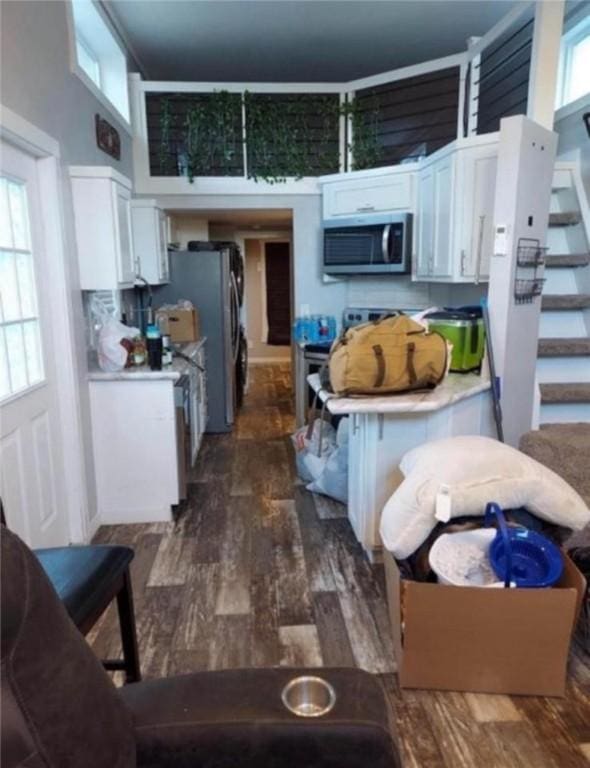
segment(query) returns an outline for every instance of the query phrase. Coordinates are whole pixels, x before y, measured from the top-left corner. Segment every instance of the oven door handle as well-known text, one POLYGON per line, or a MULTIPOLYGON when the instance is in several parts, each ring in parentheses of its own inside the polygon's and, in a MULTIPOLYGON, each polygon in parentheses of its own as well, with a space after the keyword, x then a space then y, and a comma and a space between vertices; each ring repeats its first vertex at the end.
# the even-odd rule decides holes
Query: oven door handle
POLYGON ((383 228, 382 239, 382 253, 383 263, 387 264, 390 263, 390 258, 389 245, 391 229, 392 226, 390 222, 383 228))

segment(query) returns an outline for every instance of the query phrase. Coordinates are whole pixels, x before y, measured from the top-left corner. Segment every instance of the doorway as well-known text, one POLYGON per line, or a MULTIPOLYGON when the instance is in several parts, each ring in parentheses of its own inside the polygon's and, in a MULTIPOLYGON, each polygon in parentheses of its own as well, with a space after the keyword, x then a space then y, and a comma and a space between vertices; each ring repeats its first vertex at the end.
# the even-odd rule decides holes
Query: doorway
POLYGON ((9 526, 31 545, 36 547, 62 545, 69 541, 62 435, 57 388, 57 363, 60 354, 55 344, 52 311, 46 290, 39 290, 42 276, 51 274, 52 265, 48 261, 43 230, 37 159, 2 141, 0 173, 0 492, 9 526))
POLYGON ((246 277, 245 294, 246 326, 250 359, 252 363, 279 362, 286 362, 290 360, 291 326, 292 322, 291 289, 291 238, 284 237, 280 239, 245 238, 245 255, 246 277))

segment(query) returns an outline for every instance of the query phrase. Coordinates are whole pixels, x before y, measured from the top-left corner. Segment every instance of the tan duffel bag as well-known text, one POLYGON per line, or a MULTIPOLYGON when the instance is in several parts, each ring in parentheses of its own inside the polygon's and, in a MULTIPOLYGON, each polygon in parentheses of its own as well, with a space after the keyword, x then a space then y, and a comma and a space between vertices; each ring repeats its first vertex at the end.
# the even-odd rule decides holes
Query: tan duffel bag
POLYGON ((447 344, 445 339, 435 332, 430 333, 421 325, 404 315, 397 315, 383 318, 373 323, 365 324, 348 329, 333 345, 329 361, 330 385, 335 394, 339 396, 374 394, 388 394, 435 387, 444 377, 447 371, 447 344))

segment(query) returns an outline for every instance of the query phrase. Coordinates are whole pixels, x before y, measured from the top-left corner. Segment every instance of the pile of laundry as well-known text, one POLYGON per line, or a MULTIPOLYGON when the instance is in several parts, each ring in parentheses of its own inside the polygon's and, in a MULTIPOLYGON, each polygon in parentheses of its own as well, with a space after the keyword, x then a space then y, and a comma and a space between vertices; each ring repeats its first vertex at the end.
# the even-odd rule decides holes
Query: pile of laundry
POLYGON ((348 417, 341 419, 336 430, 329 422, 319 418, 315 420, 310 428, 306 426, 299 429, 291 436, 295 451, 298 476, 307 483, 307 490, 328 496, 346 504, 348 500, 348 417))

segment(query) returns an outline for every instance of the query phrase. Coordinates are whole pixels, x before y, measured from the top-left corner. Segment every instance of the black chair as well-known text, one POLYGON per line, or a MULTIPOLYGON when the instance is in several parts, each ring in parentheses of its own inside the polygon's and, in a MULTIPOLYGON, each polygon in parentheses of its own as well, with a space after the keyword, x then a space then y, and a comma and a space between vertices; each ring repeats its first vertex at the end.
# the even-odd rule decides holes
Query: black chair
POLYGON ((400 768, 399 754, 390 731, 392 720, 380 680, 358 669, 249 669, 199 673, 137 683, 116 689, 67 615, 37 559, 16 535, 0 526, 1 654, 1 768, 212 768, 400 768), (321 675, 334 689, 333 707, 320 717, 299 717, 283 705, 281 694, 291 679, 304 675, 321 675))
MULTIPOLYGON (((103 664, 108 671, 124 670, 126 683, 138 682, 141 678, 130 572, 130 565, 135 552, 129 547, 110 545, 87 545, 37 549, 33 550, 74 624, 83 635, 87 635, 111 603, 116 597, 121 635, 123 659, 104 659, 103 664)), ((6 526, 4 510, 0 499, 0 516, 2 524, 6 526)))

